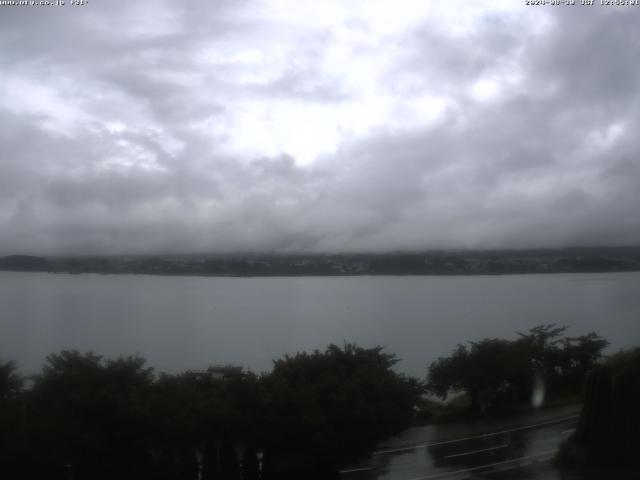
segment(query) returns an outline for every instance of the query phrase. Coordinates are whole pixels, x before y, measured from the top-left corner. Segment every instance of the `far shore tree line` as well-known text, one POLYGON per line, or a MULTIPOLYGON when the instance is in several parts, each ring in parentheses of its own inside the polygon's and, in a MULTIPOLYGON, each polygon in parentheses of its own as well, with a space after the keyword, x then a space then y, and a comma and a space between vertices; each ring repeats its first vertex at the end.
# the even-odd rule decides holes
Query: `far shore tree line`
POLYGON ((0 476, 8 478, 93 479, 239 479, 337 478, 337 469, 368 454, 377 444, 414 424, 418 418, 428 418, 434 395, 442 398, 461 393, 468 397, 470 417, 525 405, 540 396, 541 384, 549 395, 580 394, 589 372, 599 365, 607 342, 595 333, 573 338, 565 336, 566 327, 541 325, 513 340, 489 339, 458 346, 451 355, 432 362, 425 381, 398 373, 392 369, 399 359, 381 347, 363 348, 354 344, 330 345, 324 351, 304 352, 276 360, 271 372, 258 375, 235 368, 205 370, 172 375, 155 373, 139 355, 107 359, 95 354, 66 351, 48 356, 40 373, 27 379, 20 375, 14 362, 0 362, 0 476))
POLYGON ((610 272, 640 271, 640 247, 610 247, 606 248, 576 248, 531 250, 447 251, 365 253, 316 253, 268 254, 264 253, 203 255, 75 256, 67 257, 53 256, 11 255, 0 258, 0 270, 29 272, 171 275, 261 276, 372 275, 462 275, 610 272))

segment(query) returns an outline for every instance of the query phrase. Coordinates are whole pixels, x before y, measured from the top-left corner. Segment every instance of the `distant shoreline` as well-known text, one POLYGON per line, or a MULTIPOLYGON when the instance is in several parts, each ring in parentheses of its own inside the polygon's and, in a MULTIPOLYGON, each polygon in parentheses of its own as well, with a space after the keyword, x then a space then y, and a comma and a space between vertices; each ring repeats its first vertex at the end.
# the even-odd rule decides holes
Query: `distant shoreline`
POLYGON ((121 256, 85 256, 53 257, 18 255, 0 257, 0 270, 4 271, 79 274, 83 273, 100 274, 140 274, 174 276, 232 277, 371 276, 461 276, 562 273, 608 273, 640 271, 640 247, 621 247, 617 248, 581 248, 550 250, 503 250, 481 251, 365 254, 293 254, 287 255, 265 254, 121 256))
POLYGON ((143 276, 180 277, 205 278, 299 278, 303 277, 310 278, 346 278, 369 277, 492 277, 508 276, 532 275, 593 274, 640 273, 640 269, 629 270, 579 271, 528 272, 488 273, 373 273, 351 273, 303 274, 232 274, 176 273, 121 272, 95 272, 41 271, 0 269, 0 272, 15 273, 43 273, 53 275, 70 275, 74 276, 87 275, 115 276, 120 275, 143 276))

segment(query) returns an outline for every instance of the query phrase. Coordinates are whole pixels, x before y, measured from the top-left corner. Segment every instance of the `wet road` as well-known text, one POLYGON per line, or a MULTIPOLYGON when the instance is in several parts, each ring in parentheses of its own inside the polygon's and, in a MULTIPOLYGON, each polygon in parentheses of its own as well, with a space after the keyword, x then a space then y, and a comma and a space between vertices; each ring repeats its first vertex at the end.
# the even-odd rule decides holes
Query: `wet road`
POLYGON ((570 416, 560 419, 538 423, 527 426, 439 442, 427 443, 413 446, 381 450, 373 453, 368 461, 341 471, 341 479, 346 480, 412 480, 480 478, 521 478, 542 479, 555 478, 553 470, 548 466, 548 462, 554 455, 563 439, 572 433, 578 420, 578 416, 570 416))

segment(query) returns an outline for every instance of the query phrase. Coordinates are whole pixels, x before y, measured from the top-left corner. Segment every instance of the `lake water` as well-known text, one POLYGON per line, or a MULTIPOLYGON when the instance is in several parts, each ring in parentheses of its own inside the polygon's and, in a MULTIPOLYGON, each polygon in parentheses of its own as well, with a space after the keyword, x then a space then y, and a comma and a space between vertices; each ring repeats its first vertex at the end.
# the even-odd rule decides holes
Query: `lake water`
POLYGON ((272 359, 301 350, 322 349, 330 343, 355 342, 363 346, 383 345, 402 359, 396 370, 424 377, 429 362, 450 352, 457 343, 489 337, 515 337, 515 331, 524 331, 540 323, 570 324, 569 334, 574 335, 595 331, 609 340, 614 349, 640 345, 640 273, 416 277, 287 277, 265 278, 182 277, 131 275, 76 275, 0 272, 0 358, 16 360, 24 373, 36 373, 46 355, 67 348, 92 351, 109 356, 138 353, 146 357, 150 365, 167 372, 204 368, 210 364, 231 363, 248 367, 257 372, 270 369, 272 359))

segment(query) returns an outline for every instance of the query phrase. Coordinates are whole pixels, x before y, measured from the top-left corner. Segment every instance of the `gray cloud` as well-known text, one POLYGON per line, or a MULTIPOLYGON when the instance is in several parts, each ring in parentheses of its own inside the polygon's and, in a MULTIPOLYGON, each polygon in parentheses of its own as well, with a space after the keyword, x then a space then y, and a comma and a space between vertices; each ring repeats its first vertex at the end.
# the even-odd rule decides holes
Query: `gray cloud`
POLYGON ((640 163, 638 158, 640 47, 636 32, 639 9, 577 8, 481 12, 462 32, 432 16, 384 35, 353 12, 334 23, 273 13, 269 3, 193 2, 188 7, 168 2, 95 2, 85 9, 2 7, 0 18, 0 202, 0 253, 105 253, 263 251, 342 251, 469 247, 517 247, 640 244, 640 163), (309 147, 313 162, 296 155, 309 147))

